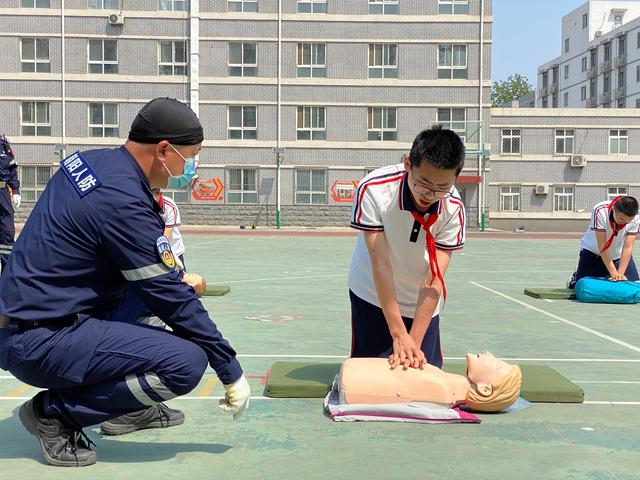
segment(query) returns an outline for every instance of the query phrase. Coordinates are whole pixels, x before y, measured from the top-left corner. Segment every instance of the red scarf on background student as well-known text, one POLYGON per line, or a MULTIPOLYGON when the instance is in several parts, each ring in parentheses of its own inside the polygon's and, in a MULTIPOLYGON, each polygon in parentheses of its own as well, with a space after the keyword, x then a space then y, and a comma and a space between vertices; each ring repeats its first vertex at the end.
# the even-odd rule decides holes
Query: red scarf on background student
POLYGON ((426 233, 426 247, 428 254, 431 273, 431 286, 437 275, 437 277, 441 283, 443 291, 443 298, 446 303, 446 290, 445 283, 438 264, 436 256, 436 246, 435 239, 429 228, 437 221, 438 213, 430 213, 427 220, 415 211, 411 211, 412 214, 416 221, 421 224, 426 233))
POLYGON ((618 226, 612 218, 612 212, 614 204, 622 197, 617 195, 607 207, 608 216, 608 220, 613 231, 611 235, 606 242, 604 246, 598 255, 602 255, 602 253, 609 249, 614 239, 618 232, 622 230, 626 225, 618 226))

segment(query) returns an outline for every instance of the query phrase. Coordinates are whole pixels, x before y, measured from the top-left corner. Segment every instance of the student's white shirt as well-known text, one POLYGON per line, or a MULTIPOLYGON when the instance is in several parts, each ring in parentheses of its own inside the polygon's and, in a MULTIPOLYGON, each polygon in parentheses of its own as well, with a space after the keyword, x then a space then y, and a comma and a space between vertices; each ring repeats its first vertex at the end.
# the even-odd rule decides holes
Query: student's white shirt
MULTIPOLYGON (((600 253, 598 246, 595 232, 600 231, 605 232, 605 239, 608 240, 613 233, 614 229, 610 215, 611 210, 610 206, 612 201, 604 201, 595 205, 593 209, 589 227, 581 239, 581 249, 586 249, 597 255, 600 253)), ((621 257, 624 241, 627 235, 637 235, 640 231, 640 214, 635 216, 633 220, 617 233, 608 251, 609 255, 612 260, 616 260, 621 257)))
POLYGON ((163 209, 165 220, 165 227, 169 227, 173 228, 171 238, 169 238, 172 250, 174 255, 178 256, 185 253, 185 246, 180 232, 178 227, 179 227, 181 223, 180 212, 175 202, 170 197, 163 197, 163 209))
MULTIPOLYGON (((415 220, 411 212, 417 210, 412 200, 403 163, 378 169, 365 177, 358 186, 352 209, 351 226, 363 232, 370 231, 384 232, 393 271, 397 302, 402 316, 413 318, 418 298, 420 285, 429 271, 429 259, 426 247, 426 232, 415 220)), ((452 196, 441 200, 431 205, 428 212, 437 213, 438 218, 431 228, 438 250, 458 250, 463 248, 465 237, 465 210, 457 190, 452 186, 452 196)), ((349 289, 360 298, 374 305, 381 307, 374 283, 370 259, 364 238, 364 233, 360 233, 356 243, 349 274, 349 289)), ((440 305, 435 309, 434 316, 439 313, 440 305)))

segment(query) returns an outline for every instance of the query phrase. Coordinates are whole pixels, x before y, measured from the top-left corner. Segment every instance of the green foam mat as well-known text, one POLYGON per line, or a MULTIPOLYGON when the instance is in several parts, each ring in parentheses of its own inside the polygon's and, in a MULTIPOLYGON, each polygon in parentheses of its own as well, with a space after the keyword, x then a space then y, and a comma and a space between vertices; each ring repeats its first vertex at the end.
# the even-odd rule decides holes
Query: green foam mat
MULTIPOLYGON (((328 393, 335 375, 340 371, 340 363, 290 362, 279 362, 273 363, 266 385, 267 396, 278 398, 322 398, 328 393)), ((550 367, 537 365, 520 365, 523 377, 521 391, 521 396, 530 402, 543 403, 582 403, 584 399, 584 391, 550 367)), ((448 372, 464 375, 467 367, 464 363, 446 363, 442 369, 448 372)))
POLYGON ((207 286, 206 290, 203 295, 204 296, 221 296, 225 295, 230 291, 231 287, 227 286, 213 285, 209 285, 211 286, 207 286))
POLYGON ((525 294, 535 298, 546 299, 574 299, 576 298, 574 290, 563 288, 525 288, 524 291, 525 294))
POLYGON ((340 369, 341 363, 290 362, 289 362, 279 361, 272 365, 266 385, 267 396, 281 398, 322 398, 329 392, 334 378, 340 369))

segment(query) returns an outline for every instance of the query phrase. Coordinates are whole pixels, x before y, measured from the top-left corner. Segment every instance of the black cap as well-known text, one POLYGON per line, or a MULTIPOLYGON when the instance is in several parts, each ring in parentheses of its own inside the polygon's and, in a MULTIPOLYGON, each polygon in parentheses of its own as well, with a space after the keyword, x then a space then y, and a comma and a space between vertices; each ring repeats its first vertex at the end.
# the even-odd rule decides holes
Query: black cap
POLYGON ((165 139, 174 145, 195 145, 200 143, 204 140, 203 129, 198 118, 189 106, 175 99, 167 98, 157 98, 144 105, 133 121, 128 138, 132 141, 147 144, 156 144, 165 139))

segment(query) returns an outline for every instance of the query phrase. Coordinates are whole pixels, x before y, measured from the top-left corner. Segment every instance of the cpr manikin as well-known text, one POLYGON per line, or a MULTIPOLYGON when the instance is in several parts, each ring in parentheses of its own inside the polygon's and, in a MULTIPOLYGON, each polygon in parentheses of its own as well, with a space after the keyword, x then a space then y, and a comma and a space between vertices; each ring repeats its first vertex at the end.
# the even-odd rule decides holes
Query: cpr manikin
POLYGON ((451 407, 456 405, 465 404, 474 410, 490 412, 503 410, 515 402, 519 396, 521 384, 521 372, 519 366, 509 364, 496 358, 489 352, 481 354, 466 354, 467 376, 448 373, 427 363, 419 369, 410 368, 405 370, 401 368, 391 369, 387 358, 349 358, 343 365, 340 372, 339 387, 340 404, 383 404, 421 402, 434 403, 451 407))

